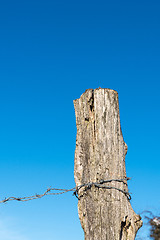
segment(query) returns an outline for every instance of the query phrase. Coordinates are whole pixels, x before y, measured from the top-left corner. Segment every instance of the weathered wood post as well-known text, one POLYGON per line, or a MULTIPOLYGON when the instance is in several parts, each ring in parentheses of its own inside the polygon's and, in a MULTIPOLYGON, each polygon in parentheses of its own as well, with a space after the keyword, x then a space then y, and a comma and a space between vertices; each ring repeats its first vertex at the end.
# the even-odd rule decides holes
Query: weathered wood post
POLYGON ((142 222, 140 216, 135 214, 131 206, 129 199, 125 165, 125 156, 127 152, 127 146, 124 141, 121 130, 119 111, 118 94, 115 90, 98 88, 94 90, 90 89, 86 90, 79 99, 74 100, 74 104, 76 116, 77 136, 76 140, 75 161, 75 166, 74 173, 76 186, 87 184, 76 191, 79 197, 78 204, 78 209, 80 221, 85 234, 85 240, 134 240, 138 229, 142 226, 142 222), (104 182, 107 180, 112 180, 108 182, 104 182), (109 189, 104 188, 109 186, 109 189))

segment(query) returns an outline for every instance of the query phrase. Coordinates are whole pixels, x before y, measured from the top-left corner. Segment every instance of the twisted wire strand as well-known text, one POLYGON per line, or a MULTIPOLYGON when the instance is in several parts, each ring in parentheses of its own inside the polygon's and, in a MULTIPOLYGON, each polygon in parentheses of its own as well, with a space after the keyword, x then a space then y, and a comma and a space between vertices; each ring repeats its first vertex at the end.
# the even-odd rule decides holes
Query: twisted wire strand
POLYGON ((97 187, 98 188, 109 189, 113 189, 117 190, 121 192, 127 196, 128 200, 132 200, 131 199, 130 193, 126 191, 119 188, 104 185, 105 183, 109 183, 113 181, 118 182, 123 182, 124 184, 128 184, 125 182, 131 179, 127 177, 126 177, 122 179, 117 179, 101 180, 98 182, 91 182, 79 185, 79 186, 69 189, 68 189, 48 188, 43 194, 36 194, 31 196, 25 197, 9 197, 4 199, 0 201, 0 203, 7 203, 8 201, 12 201, 14 200, 23 202, 28 201, 35 199, 41 198, 48 195, 60 195, 69 192, 73 192, 73 196, 74 194, 78 199, 79 201, 80 197, 78 195, 79 190, 84 187, 85 187, 85 191, 89 190, 93 186, 97 187))
POLYGON ((80 197, 78 195, 79 190, 83 187, 85 187, 85 191, 86 191, 92 187, 93 185, 98 188, 109 189, 114 189, 119 191, 126 195, 126 198, 127 196, 128 200, 131 200, 131 196, 129 192, 126 191, 116 187, 108 186, 102 184, 107 183, 109 183, 113 181, 117 182, 121 182, 125 184, 128 184, 125 182, 131 179, 127 177, 120 179, 113 179, 105 180, 101 180, 98 182, 91 182, 84 184, 81 185, 77 187, 73 194, 74 195, 78 198, 79 201, 80 199, 80 197))

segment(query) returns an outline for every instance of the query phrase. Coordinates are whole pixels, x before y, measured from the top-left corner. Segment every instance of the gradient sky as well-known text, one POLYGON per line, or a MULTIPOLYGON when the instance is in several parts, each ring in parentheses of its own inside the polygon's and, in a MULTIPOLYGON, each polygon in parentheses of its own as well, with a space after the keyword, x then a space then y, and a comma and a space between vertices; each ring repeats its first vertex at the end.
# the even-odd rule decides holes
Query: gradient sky
MULTIPOLYGON (((88 88, 109 88, 117 90, 119 94, 120 113, 123 136, 128 146, 128 153, 126 157, 127 176, 133 177, 129 184, 129 189, 132 194, 131 204, 137 214, 145 210, 151 210, 156 214, 160 214, 160 193, 159 189, 160 175, 159 139, 160 135, 160 102, 159 98, 160 76, 160 1, 147 1, 136 0, 132 1, 122 0, 107 1, 83 0, 79 1, 45 0, 38 0, 16 1, 6 0, 0 2, 0 125, 0 199, 11 196, 21 197, 43 192, 48 187, 70 188, 74 187, 74 155, 76 135, 76 129, 73 100, 79 97, 88 88)), ((77 199, 70 193, 60 196, 50 196, 24 203, 12 201, 6 204, 0 204, 0 240, 80 240, 84 239, 77 212, 77 199)), ((146 239, 148 233, 145 226, 138 232, 142 239, 146 239)))

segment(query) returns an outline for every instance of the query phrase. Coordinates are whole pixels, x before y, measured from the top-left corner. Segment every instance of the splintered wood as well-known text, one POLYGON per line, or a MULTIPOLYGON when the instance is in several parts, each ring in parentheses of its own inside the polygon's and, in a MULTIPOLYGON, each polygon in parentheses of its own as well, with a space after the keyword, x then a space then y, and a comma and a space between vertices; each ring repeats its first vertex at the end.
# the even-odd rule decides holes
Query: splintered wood
MULTIPOLYGON (((76 117, 77 135, 76 142, 74 175, 76 184, 76 186, 90 182, 99 182, 100 180, 121 179, 126 177, 125 160, 125 156, 127 152, 127 146, 123 139, 120 123, 118 95, 116 91, 109 89, 103 89, 99 88, 94 90, 90 89, 86 90, 79 99, 74 100, 74 104, 76 117)), ((127 197, 124 193, 115 189, 104 189, 93 186, 89 189, 81 188, 78 193, 79 197, 78 204, 78 211, 80 220, 85 236, 85 240, 134 240, 138 229, 142 226, 142 222, 140 216, 135 214, 127 197)), ((113 181, 109 183, 105 183, 105 185, 118 188, 124 191, 128 191, 127 181, 123 182, 113 181)))

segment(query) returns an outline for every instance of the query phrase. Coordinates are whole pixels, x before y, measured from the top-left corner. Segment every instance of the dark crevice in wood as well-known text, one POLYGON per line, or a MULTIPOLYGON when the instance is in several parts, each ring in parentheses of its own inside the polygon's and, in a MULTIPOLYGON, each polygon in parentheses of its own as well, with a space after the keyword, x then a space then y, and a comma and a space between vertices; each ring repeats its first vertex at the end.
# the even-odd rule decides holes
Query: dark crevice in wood
POLYGON ((121 221, 121 228, 119 240, 122 240, 123 231, 125 226, 126 226, 126 222, 127 216, 125 216, 125 221, 121 221))
POLYGON ((87 117, 86 116, 85 121, 88 121, 89 123, 89 118, 87 117))
POLYGON ((89 102, 90 106, 90 111, 92 112, 94 109, 94 90, 92 90, 92 94, 91 97, 88 102, 89 102))

